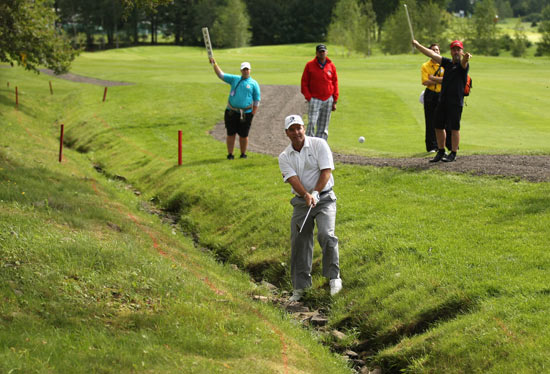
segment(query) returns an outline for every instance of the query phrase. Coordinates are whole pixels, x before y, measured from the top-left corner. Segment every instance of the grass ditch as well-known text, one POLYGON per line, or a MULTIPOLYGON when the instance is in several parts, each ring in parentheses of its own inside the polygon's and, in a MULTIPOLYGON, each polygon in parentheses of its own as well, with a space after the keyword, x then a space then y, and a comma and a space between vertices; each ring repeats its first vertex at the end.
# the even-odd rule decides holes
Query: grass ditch
MULTIPOLYGON (((181 372, 213 373, 262 372, 350 373, 346 363, 328 352, 309 334, 295 327, 285 315, 271 307, 251 300, 250 295, 267 291, 252 284, 248 277, 216 262, 194 247, 190 240, 176 233, 143 208, 142 201, 127 184, 126 178, 106 178, 126 174, 117 172, 100 174, 90 164, 89 157, 67 148, 63 163, 56 162, 56 126, 45 126, 43 121, 53 121, 57 106, 41 104, 32 117, 1 105, 3 131, 0 141, 0 304, 0 372, 112 373, 181 372), (30 152, 28 136, 36 134, 30 152)), ((37 77, 28 78, 22 73, 22 81, 32 83, 37 77)), ((98 163, 102 171, 109 170, 104 163, 98 163)))
MULTIPOLYGON (((334 299, 327 296, 326 281, 319 276, 319 252, 316 248, 314 286, 306 301, 327 308, 332 326, 348 326, 347 332, 361 341, 381 337, 363 357, 387 370, 400 370, 406 373, 440 372, 459 373, 468 371, 490 373, 543 371, 549 360, 543 353, 550 347, 550 333, 542 313, 550 306, 545 297, 547 268, 550 263, 546 248, 550 218, 546 203, 548 183, 528 183, 517 180, 446 174, 434 170, 404 171, 337 164, 338 230, 344 291, 334 299)), ((195 233, 195 238, 205 247, 232 252, 223 256, 266 277, 288 277, 288 254, 289 187, 282 184, 274 158, 253 154, 244 162, 227 163, 224 146, 205 135, 219 118, 227 93, 224 86, 216 84, 209 65, 201 69, 201 54, 194 49, 182 49, 194 68, 184 73, 171 64, 180 50, 167 49, 172 54, 153 67, 132 63, 125 71, 138 85, 118 89, 103 106, 91 88, 79 88, 78 104, 65 103, 64 116, 76 123, 87 122, 85 127, 76 125, 67 130, 78 142, 92 146, 85 159, 99 164, 112 175, 122 175, 142 193, 142 199, 161 205, 181 193, 181 200, 172 206, 185 212, 178 222, 195 233), (179 128, 185 129, 184 168, 174 167, 173 138, 179 128), (149 82, 151 78, 166 83, 166 91, 149 82), (191 91, 198 100, 184 100, 191 91)), ((367 61, 351 58, 338 61, 343 103, 333 117, 332 147, 359 153, 403 155, 415 154, 420 138, 422 111, 409 92, 414 92, 420 59, 416 56, 400 56, 399 63, 388 57, 376 57, 367 61), (355 144, 356 134, 366 133, 368 141, 360 150, 355 144), (398 116, 389 115, 384 108, 394 108, 396 100, 400 103, 398 116), (372 114, 369 127, 363 121, 365 110, 372 114), (368 96, 368 107, 361 101, 368 96)), ((548 60, 519 61, 481 57, 476 60, 479 97, 469 99, 462 152, 549 152, 543 143, 547 113, 536 110, 534 101, 524 99, 535 94, 544 102, 544 89, 535 82, 528 93, 505 88, 515 80, 513 71, 522 71, 528 79, 548 76, 548 60), (495 105, 515 101, 517 106, 495 105)), ((272 73, 272 49, 253 48, 246 51, 257 61, 259 81, 267 83, 296 83, 305 58, 297 48, 274 47, 282 57, 277 66, 291 72, 288 76, 272 73)), ((76 62, 76 68, 92 76, 103 66, 85 54, 76 62)), ((164 49, 146 49, 118 52, 158 57, 164 49)), ((241 58, 221 50, 218 60, 228 64, 241 58)), ((117 52, 108 52, 105 56, 117 60, 117 52)), ((117 75, 116 67, 108 74, 117 75)))

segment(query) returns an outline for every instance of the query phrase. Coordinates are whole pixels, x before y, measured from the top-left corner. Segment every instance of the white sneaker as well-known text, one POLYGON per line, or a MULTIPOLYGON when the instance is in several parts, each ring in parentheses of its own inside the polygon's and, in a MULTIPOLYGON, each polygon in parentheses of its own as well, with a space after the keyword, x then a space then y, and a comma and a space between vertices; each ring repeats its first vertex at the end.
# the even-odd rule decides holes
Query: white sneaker
POLYGON ((337 278, 339 279, 331 279, 329 283, 330 285, 330 295, 333 296, 340 292, 342 288, 342 283, 341 279, 337 278))
POLYGON ((305 290, 303 289, 295 289, 293 292, 293 294, 289 299, 290 302, 296 302, 300 300, 303 296, 305 292, 305 290))

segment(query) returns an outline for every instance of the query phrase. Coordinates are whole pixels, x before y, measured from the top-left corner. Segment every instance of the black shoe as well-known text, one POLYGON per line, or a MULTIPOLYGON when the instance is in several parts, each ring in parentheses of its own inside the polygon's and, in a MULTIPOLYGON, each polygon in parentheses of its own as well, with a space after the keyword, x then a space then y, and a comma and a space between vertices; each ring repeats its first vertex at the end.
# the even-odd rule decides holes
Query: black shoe
POLYGON ((451 162, 455 161, 456 157, 456 153, 454 152, 452 152, 442 158, 442 161, 445 162, 451 162))
POLYGON ((446 157, 446 156, 444 151, 438 151, 438 152, 433 159, 429 160, 429 162, 438 162, 446 157))
POLYGON ((247 159, 247 155, 243 153, 240 155, 241 160, 242 159, 247 159))
POLYGON ((233 160, 234 159, 234 155, 232 154, 228 154, 227 157, 228 160, 233 160))

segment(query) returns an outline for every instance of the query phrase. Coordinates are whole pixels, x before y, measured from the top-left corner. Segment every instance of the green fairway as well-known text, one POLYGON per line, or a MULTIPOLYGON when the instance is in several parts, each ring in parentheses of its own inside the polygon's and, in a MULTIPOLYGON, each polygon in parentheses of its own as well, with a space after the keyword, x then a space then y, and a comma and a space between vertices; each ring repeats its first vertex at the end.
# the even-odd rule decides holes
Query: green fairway
MULTIPOLYGON (((424 116, 418 97, 423 88, 420 83, 420 65, 427 59, 422 55, 359 57, 341 57, 338 47, 328 53, 334 60, 338 70, 341 93, 338 110, 333 114, 330 130, 330 143, 334 151, 376 156, 412 156, 423 152, 424 116), (366 142, 360 145, 357 141, 358 136, 365 136, 366 142)), ((470 73, 474 81, 473 89, 463 113, 461 137, 461 154, 537 153, 549 155, 550 112, 542 109, 550 106, 548 82, 550 75, 550 62, 548 58, 526 59, 473 56, 470 73)), ((217 103, 227 95, 226 87, 217 80, 207 61, 206 53, 202 49, 167 47, 153 49, 142 47, 97 54, 84 54, 74 65, 74 72, 99 78, 133 82, 147 90, 154 89, 155 100, 142 96, 149 106, 170 105, 181 95, 187 98, 192 94, 193 100, 179 100, 180 104, 196 106, 200 114, 206 116, 215 115, 214 122, 222 119, 218 107, 212 107, 217 113, 202 113, 203 106, 216 97, 217 103), (204 83, 209 85, 195 90, 195 85, 204 83)), ((250 59, 254 78, 261 84, 285 84, 298 85, 305 62, 312 58, 313 45, 258 47, 244 49, 215 51, 217 60, 225 72, 236 74, 241 61, 250 59)), ((116 88, 133 94, 135 88, 116 88)), ((449 55, 444 48, 443 55, 449 55)))
MULTIPOLYGON (((124 212, 150 200, 180 217, 177 225, 224 260, 289 290, 289 254, 290 186, 282 184, 276 158, 252 153, 248 160, 226 161, 225 145, 207 134, 222 117, 228 89, 213 73, 202 48, 144 47, 81 55, 74 64, 73 73, 109 80, 132 82, 132 86, 109 87, 107 102, 102 103, 103 87, 53 79, 55 95, 49 96, 48 78, 14 69, 0 69, 0 118, 3 134, 0 144, 0 186, 3 268, 7 269, 1 296, 7 301, 0 310, 0 323, 7 332, 0 336, 3 371, 25 361, 31 370, 46 372, 49 355, 60 368, 69 363, 51 352, 69 350, 80 356, 82 373, 94 363, 118 362, 112 372, 137 364, 127 372, 175 371, 195 362, 194 373, 239 372, 244 367, 269 367, 280 373, 280 347, 261 319, 236 315, 249 309, 245 294, 253 292, 244 275, 217 265, 193 249, 191 243, 146 217, 142 227, 110 207, 125 204, 124 212), (120 316, 109 309, 63 313, 72 298, 91 308, 84 294, 102 301, 112 289, 128 289, 129 297, 142 305, 145 299, 153 301, 147 312, 120 316), (223 298, 192 274, 195 262, 212 272, 217 287, 236 296, 223 298), (168 258, 153 251, 148 230, 166 231, 172 252, 168 258), (123 191, 124 183, 103 180, 90 169, 93 163, 107 174, 121 176, 143 193, 139 199, 123 191), (64 164, 56 163, 58 123, 65 123, 67 148, 64 164), (165 340, 173 351, 157 360, 142 360, 143 351, 156 352, 165 340), (176 167, 177 130, 184 131, 183 167, 176 167), (90 178, 101 179, 109 204, 90 188, 90 178), (175 322, 191 325, 192 338, 171 328, 175 322), (13 110, 13 87, 21 88, 20 111, 13 110), (94 349, 112 337, 117 343, 94 356, 94 349), (164 318, 153 308, 162 300, 168 310, 164 318), (108 221, 123 229, 119 234, 103 229, 108 221), (75 240, 75 253, 69 252, 65 240, 75 240), (185 264, 185 270, 173 271, 174 261, 185 264), (90 323, 96 333, 84 331, 82 325, 90 323), (253 344, 255 333, 267 344, 253 344), (178 351, 192 351, 177 362, 178 351), (10 231, 26 238, 24 246, 10 231), (193 253, 193 261, 186 261, 184 253, 193 253), (212 340, 211 353, 202 344, 212 340), (145 344, 143 334, 154 340, 145 344), (29 320, 33 329, 23 330, 29 320), (262 356, 268 363, 252 360, 262 356)), ((324 306, 330 315, 330 326, 342 329, 356 339, 352 346, 372 365, 381 365, 385 373, 528 373, 549 371, 550 331, 547 326, 550 219, 550 185, 512 179, 343 165, 336 165, 335 176, 339 210, 337 224, 344 291, 332 300, 328 295, 326 281, 321 277, 319 247, 314 257, 314 287, 305 300, 311 305, 324 306)), ((418 102, 422 56, 343 57, 335 47, 330 52, 339 74, 341 99, 331 122, 329 141, 333 151, 372 156, 401 157, 424 155, 422 106, 418 102), (360 134, 367 139, 362 145, 356 141, 360 134)), ((464 111, 460 154, 550 154, 549 82, 550 60, 473 56, 470 73, 475 83, 464 111)), ((253 77, 261 84, 298 84, 305 62, 312 58, 313 44, 214 51, 222 70, 237 74, 240 61, 251 61, 253 77)), ((289 359, 292 372, 346 372, 343 366, 272 311, 261 308, 267 319, 292 337, 300 336, 308 346, 289 359)), ((332 339, 321 333, 319 340, 332 339)))
MULTIPOLYGON (((516 28, 518 24, 519 18, 508 18, 499 20, 497 27, 502 33, 510 35, 512 37, 514 37, 516 32, 516 28)), ((541 34, 538 30, 538 26, 533 26, 532 22, 521 22, 520 24, 523 31, 530 42, 535 43, 540 42, 541 38, 542 38, 541 34)))

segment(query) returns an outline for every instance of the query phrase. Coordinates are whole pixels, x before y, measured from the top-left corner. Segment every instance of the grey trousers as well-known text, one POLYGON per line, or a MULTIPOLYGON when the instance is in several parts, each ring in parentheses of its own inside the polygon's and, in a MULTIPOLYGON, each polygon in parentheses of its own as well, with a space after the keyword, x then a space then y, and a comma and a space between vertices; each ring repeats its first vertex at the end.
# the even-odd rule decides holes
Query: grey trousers
POLYGON ((318 228, 318 240, 322 250, 322 272, 323 276, 329 279, 338 279, 340 274, 339 262, 338 239, 334 234, 335 229, 336 207, 336 197, 333 190, 321 196, 321 199, 311 211, 301 233, 299 231, 309 208, 306 204, 303 198, 295 197, 290 201, 294 209, 291 221, 291 276, 294 289, 302 289, 311 287, 312 283, 311 275, 314 244, 314 229, 316 221, 318 228))
POLYGON ((311 98, 309 103, 308 118, 308 125, 306 131, 307 136, 313 136, 321 138, 327 140, 328 136, 328 128, 331 116, 332 110, 333 100, 334 102, 332 95, 330 98, 324 101, 315 98, 311 98))

